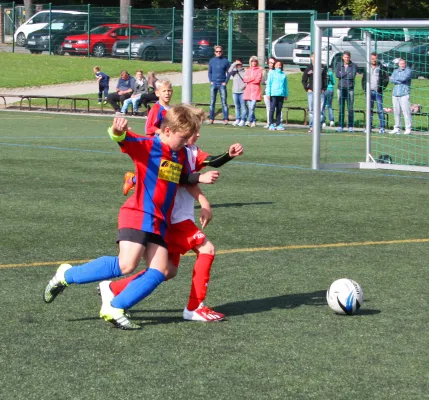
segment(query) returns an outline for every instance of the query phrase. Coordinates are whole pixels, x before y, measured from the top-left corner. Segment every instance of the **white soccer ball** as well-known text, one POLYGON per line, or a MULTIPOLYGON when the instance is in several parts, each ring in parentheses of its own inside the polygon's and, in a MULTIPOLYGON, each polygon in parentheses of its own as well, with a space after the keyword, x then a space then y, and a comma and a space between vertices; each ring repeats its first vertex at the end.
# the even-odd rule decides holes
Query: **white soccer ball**
POLYGON ((343 278, 333 282, 327 292, 327 301, 330 308, 335 312, 339 314, 353 315, 363 305, 363 293, 362 289, 358 283, 351 279, 343 278))

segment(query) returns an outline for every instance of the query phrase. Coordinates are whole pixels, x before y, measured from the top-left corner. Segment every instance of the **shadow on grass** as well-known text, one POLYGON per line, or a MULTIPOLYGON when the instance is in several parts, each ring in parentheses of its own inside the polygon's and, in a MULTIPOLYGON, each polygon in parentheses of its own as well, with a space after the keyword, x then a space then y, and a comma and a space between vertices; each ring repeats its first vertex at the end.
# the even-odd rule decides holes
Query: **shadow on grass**
MULTIPOLYGON (((233 203, 217 204, 213 204, 212 203, 211 208, 221 208, 226 207, 224 208, 233 207, 240 207, 254 205, 265 205, 274 204, 274 202, 250 202, 248 203, 233 203)), ((195 207, 196 209, 200 209, 201 208, 200 205, 196 205, 195 207)))

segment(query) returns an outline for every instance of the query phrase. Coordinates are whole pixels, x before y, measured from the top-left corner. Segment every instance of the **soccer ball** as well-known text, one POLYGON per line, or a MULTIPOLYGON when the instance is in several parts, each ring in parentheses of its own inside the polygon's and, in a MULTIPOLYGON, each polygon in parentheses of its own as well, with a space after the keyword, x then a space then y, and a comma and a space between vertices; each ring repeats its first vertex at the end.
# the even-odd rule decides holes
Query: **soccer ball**
POLYGON ((342 278, 333 282, 327 292, 326 296, 329 307, 338 314, 344 314, 351 315, 358 311, 363 303, 363 292, 359 284, 352 279, 342 278))

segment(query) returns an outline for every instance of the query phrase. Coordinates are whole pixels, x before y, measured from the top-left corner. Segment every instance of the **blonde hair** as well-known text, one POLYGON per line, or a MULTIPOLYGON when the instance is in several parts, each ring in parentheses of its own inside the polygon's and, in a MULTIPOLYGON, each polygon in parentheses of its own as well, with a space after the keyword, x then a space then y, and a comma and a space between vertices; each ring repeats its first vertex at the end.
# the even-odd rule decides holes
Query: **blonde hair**
POLYGON ((207 114, 203 109, 194 107, 190 107, 195 115, 197 117, 201 124, 204 122, 207 117, 207 114))
POLYGON ((259 65, 259 61, 257 57, 258 56, 251 56, 249 60, 249 64, 250 66, 252 61, 257 61, 259 65))
POLYGON ((165 128, 168 126, 173 133, 180 132, 186 134, 187 137, 190 137, 194 134, 200 130, 201 123, 200 119, 195 112, 191 106, 185 105, 177 105, 171 107, 167 112, 163 121, 162 120, 161 129, 164 133, 165 128))
POLYGON ((160 80, 158 79, 155 84, 156 86, 156 90, 160 89, 162 87, 172 87, 172 83, 168 80, 160 80))

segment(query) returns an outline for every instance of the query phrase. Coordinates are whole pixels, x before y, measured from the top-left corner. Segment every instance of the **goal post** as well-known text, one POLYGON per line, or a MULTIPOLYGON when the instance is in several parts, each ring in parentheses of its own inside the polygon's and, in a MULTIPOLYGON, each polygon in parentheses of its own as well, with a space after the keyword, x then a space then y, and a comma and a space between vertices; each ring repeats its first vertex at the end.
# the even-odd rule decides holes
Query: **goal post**
MULTIPOLYGON (((420 107, 417 114, 412 118, 427 118, 427 123, 414 131, 412 135, 388 135, 387 130, 383 136, 371 130, 371 119, 372 111, 370 106, 371 100, 370 79, 367 79, 365 93, 355 86, 355 97, 358 90, 360 97, 366 96, 362 106, 363 110, 356 110, 365 116, 364 125, 366 134, 359 130, 352 133, 346 132, 338 133, 331 130, 323 133, 324 143, 323 149, 325 153, 322 161, 321 154, 321 124, 313 123, 312 164, 312 169, 352 168, 369 169, 387 169, 409 171, 429 172, 429 112, 423 112, 420 104, 414 105, 420 107), (338 157, 329 157, 325 155, 330 152, 335 152, 338 157), (353 157, 344 157, 345 152, 353 153, 353 157), (331 137, 331 144, 327 143, 331 137), (333 142, 333 146, 328 148, 333 142)), ((349 21, 315 20, 314 25, 314 70, 313 87, 314 91, 313 104, 314 121, 321 121, 321 96, 322 40, 322 32, 327 28, 358 28, 362 30, 363 38, 360 49, 366 53, 365 67, 368 78, 371 70, 370 61, 371 52, 380 50, 373 46, 381 32, 393 32, 406 28, 418 36, 418 29, 422 30, 420 37, 429 44, 429 20, 407 20, 349 21)), ((412 79, 412 85, 411 96, 420 99, 427 99, 429 95, 428 85, 418 85, 422 82, 412 79), (419 89, 419 93, 414 91, 414 81, 419 89)), ((413 79, 419 75, 419 71, 413 71, 413 79)), ((392 100, 385 95, 384 102, 392 100)), ((390 114, 391 122, 394 114, 390 114)), ((378 117, 374 114, 374 122, 378 117)))

